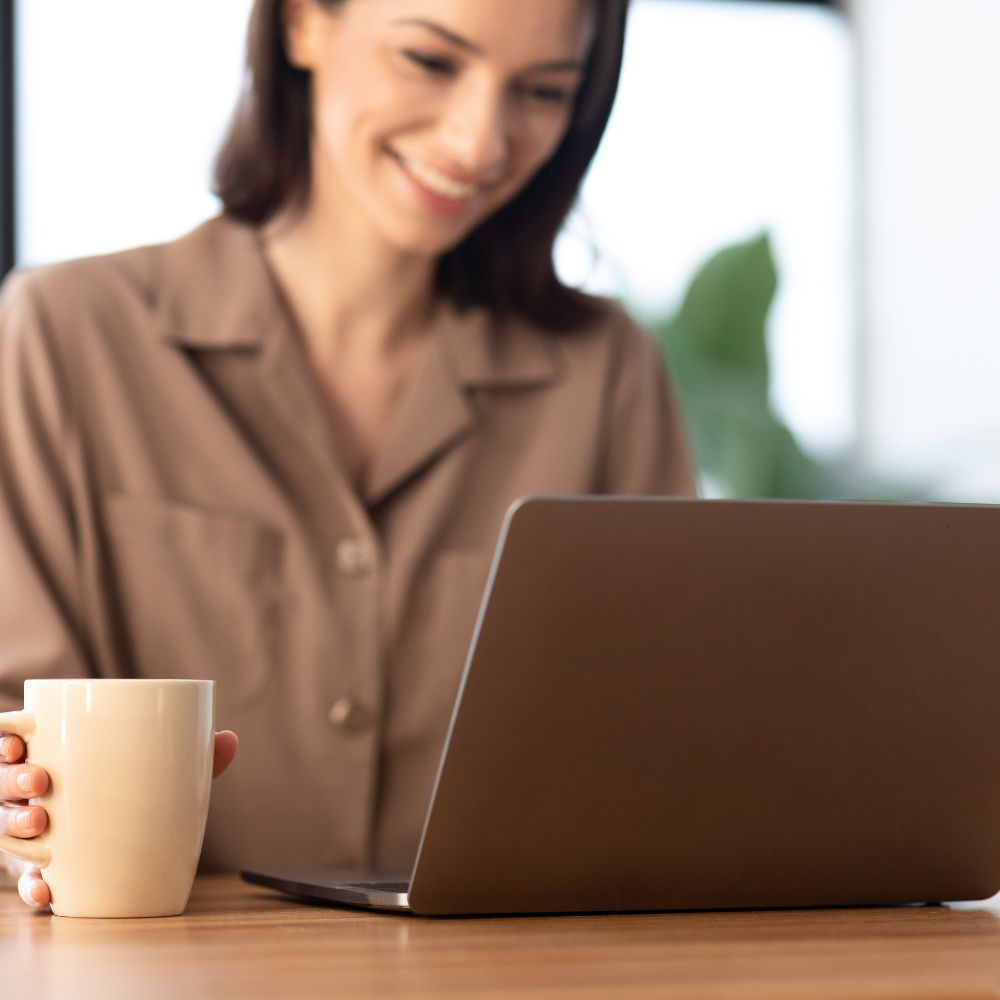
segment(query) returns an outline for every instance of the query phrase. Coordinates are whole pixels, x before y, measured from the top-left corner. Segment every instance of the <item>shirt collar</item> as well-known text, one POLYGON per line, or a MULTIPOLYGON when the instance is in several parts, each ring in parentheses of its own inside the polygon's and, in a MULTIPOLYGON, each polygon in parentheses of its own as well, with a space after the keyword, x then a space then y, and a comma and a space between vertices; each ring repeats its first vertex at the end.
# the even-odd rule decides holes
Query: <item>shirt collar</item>
MULTIPOLYGON (((257 228, 220 215, 164 248, 161 330, 165 339, 179 346, 200 349, 258 349, 286 330, 289 320, 281 301, 281 293, 266 262, 257 228)), ((542 386, 558 378, 564 361, 556 337, 519 319, 499 319, 482 306, 462 311, 447 302, 440 310, 437 334, 449 368, 458 382, 469 387, 542 386)))
POLYGON ((262 346, 286 320, 282 317, 279 298, 260 246, 258 230, 222 215, 204 223, 190 233, 164 246, 161 312, 161 329, 164 339, 179 346, 203 349, 253 348, 262 346))

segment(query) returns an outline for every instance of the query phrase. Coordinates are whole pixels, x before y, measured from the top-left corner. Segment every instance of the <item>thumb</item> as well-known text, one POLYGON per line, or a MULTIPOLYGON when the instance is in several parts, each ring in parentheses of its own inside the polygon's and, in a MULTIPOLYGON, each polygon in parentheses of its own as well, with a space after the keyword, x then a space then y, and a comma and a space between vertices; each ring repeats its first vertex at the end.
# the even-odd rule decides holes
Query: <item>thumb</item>
POLYGON ((18 881, 18 890, 20 898, 30 907, 40 909, 49 905, 51 900, 49 888, 42 878, 40 870, 36 866, 28 864, 25 868, 18 881))
POLYGON ((226 730, 215 733, 213 772, 213 778, 217 777, 225 771, 235 757, 240 740, 234 732, 226 730))

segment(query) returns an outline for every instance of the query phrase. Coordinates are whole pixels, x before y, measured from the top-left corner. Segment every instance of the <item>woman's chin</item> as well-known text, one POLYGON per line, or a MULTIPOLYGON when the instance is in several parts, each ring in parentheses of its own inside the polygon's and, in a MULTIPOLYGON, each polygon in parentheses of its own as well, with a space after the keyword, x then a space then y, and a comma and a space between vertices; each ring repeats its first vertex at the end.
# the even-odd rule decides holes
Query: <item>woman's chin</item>
POLYGON ((397 234, 391 243, 399 252, 417 257, 438 258, 448 253, 460 244, 468 234, 468 230, 464 228, 459 232, 444 233, 424 230, 397 234))

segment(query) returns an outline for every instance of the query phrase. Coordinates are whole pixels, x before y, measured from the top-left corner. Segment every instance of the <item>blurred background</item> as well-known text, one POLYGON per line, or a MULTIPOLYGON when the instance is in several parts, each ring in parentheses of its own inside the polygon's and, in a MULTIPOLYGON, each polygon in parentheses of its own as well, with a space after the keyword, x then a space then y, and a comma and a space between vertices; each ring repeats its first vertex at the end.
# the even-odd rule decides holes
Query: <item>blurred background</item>
MULTIPOLYGON (((843 4, 784 0, 633 0, 622 84, 609 130, 556 254, 565 279, 620 298, 659 338, 682 394, 707 495, 870 497, 1000 502, 1000 205, 1000 133, 995 124, 1000 78, 1000 2, 996 0, 856 0, 843 4)), ((176 237, 218 209, 207 188, 211 161, 241 83, 243 30, 252 0, 180 0, 156 5, 117 0, 0 0, 0 271, 176 237)))

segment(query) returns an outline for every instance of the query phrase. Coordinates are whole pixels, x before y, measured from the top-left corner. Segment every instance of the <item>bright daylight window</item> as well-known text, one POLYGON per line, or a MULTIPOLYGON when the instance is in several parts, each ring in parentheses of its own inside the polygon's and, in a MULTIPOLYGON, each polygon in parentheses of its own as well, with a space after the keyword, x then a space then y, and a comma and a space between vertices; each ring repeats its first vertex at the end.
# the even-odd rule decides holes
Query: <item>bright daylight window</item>
POLYGON ((734 3, 723 0, 637 0, 633 6, 619 97, 604 143, 585 186, 582 216, 570 229, 587 237, 567 239, 560 258, 565 274, 588 275, 591 288, 622 294, 644 317, 655 318, 676 308, 694 269, 716 250, 767 229, 771 235, 780 283, 770 323, 774 404, 805 445, 829 454, 847 445, 855 429, 852 408, 853 352, 853 173, 852 74, 850 32, 842 14, 806 4, 734 3), (601 263, 593 267, 589 243, 601 250, 601 263))

